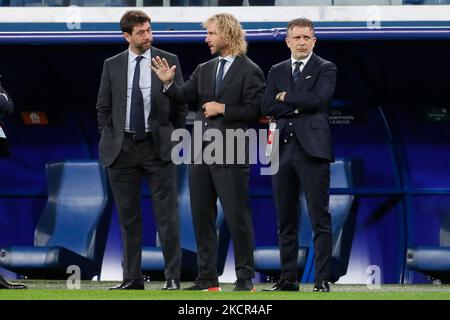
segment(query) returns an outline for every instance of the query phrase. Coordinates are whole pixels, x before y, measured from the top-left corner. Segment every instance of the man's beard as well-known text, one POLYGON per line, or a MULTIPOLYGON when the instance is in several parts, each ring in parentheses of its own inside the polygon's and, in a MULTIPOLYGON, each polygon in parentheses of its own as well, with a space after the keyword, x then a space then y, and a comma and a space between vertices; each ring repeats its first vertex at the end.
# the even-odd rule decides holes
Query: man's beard
POLYGON ((151 44, 149 41, 148 43, 146 43, 136 46, 136 48, 141 54, 145 52, 150 48, 151 44))

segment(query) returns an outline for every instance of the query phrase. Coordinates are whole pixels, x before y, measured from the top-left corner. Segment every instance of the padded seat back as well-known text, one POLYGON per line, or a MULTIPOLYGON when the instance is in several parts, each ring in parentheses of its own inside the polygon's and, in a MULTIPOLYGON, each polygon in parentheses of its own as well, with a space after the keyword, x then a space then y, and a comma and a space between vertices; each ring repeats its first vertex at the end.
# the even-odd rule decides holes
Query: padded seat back
POLYGON ((444 217, 444 218, 441 225, 440 232, 440 244, 441 246, 450 247, 450 213, 444 217))
MULTIPOLYGON (((350 194, 346 195, 332 194, 329 199, 329 211, 332 216, 333 247, 332 252, 332 272, 330 281, 335 282, 342 276, 346 274, 352 245, 356 220, 356 213, 358 204, 355 200, 355 195, 350 194)), ((335 161, 331 166, 331 173, 330 188, 353 188, 355 183, 358 178, 361 162, 355 159, 341 158, 335 161)))
POLYGON ((84 160, 78 161, 71 160, 62 162, 46 164, 46 170, 48 186, 48 202, 42 214, 35 232, 35 246, 61 246, 87 258, 97 260, 99 253, 103 254, 106 239, 109 220, 105 211, 108 201, 108 191, 105 170, 97 161, 84 160))

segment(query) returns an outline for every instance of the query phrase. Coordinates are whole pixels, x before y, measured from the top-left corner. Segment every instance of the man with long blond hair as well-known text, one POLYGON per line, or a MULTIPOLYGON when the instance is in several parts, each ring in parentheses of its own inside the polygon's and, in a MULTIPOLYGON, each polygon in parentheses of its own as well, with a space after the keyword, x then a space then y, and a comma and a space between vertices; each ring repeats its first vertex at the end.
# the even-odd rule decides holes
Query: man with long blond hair
MULTIPOLYGON (((212 54, 218 56, 198 66, 188 81, 181 86, 173 82, 176 66, 170 66, 164 58, 156 57, 153 61, 152 68, 164 84, 163 92, 175 103, 195 102, 198 106, 196 120, 201 122, 203 137, 203 150, 216 141, 208 137, 208 132, 219 132, 226 138, 226 130, 247 129, 249 121, 258 119, 260 112, 260 103, 265 84, 263 73, 259 67, 246 56, 247 45, 244 32, 239 22, 232 14, 221 13, 212 16, 204 22, 203 26, 207 31, 206 41, 212 54)), ((253 245, 253 232, 248 190, 249 167, 248 154, 248 145, 237 143, 232 162, 226 157, 225 146, 222 159, 227 159, 226 163, 219 160, 212 162, 195 160, 190 166, 189 181, 191 206, 198 250, 198 276, 190 290, 220 291, 217 270, 217 257, 218 247, 215 223, 217 214, 217 197, 221 202, 234 244, 235 266, 237 279, 234 291, 255 291, 252 281, 254 274, 253 245), (244 163, 238 164, 236 150, 243 150, 246 156, 244 163)))

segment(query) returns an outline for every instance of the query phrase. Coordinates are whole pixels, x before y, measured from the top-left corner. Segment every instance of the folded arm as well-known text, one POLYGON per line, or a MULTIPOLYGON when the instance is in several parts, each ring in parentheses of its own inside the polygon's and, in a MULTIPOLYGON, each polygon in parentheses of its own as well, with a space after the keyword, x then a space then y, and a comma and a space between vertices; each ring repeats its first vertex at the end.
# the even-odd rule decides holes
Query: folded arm
POLYGON ((263 115, 270 116, 277 118, 281 118, 293 113, 295 108, 289 104, 276 99, 280 92, 278 88, 275 73, 272 68, 269 72, 263 97, 262 102, 262 111, 263 115))
POLYGON ((292 89, 288 90, 284 96, 284 102, 288 104, 294 109, 298 108, 299 111, 314 112, 326 107, 333 95, 335 90, 337 69, 335 65, 331 63, 328 63, 320 70, 317 81, 312 90, 304 92, 296 92, 292 89))

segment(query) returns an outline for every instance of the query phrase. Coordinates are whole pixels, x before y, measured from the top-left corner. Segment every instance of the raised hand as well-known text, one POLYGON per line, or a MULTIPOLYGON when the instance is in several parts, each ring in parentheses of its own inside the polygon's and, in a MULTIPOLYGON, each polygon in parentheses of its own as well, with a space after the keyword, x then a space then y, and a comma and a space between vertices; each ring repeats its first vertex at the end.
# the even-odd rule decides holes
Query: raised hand
POLYGON ((170 85, 173 81, 175 73, 176 65, 169 67, 167 60, 164 58, 162 59, 158 56, 154 57, 156 58, 152 58, 152 64, 150 65, 151 69, 155 72, 159 79, 166 85, 170 85))

